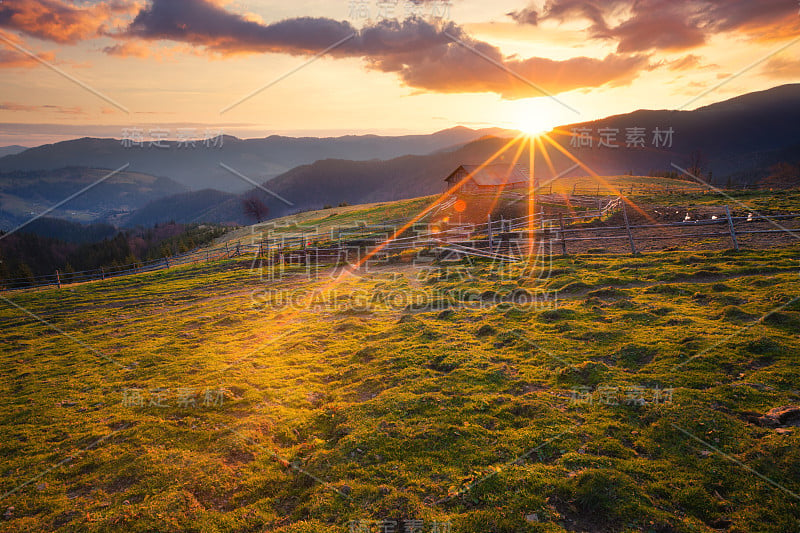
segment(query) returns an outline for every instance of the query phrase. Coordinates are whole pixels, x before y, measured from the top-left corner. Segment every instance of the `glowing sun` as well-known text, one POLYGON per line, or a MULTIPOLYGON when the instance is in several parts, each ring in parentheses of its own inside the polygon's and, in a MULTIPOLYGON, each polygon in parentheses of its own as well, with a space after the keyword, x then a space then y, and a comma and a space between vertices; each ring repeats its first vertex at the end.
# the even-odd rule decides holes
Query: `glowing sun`
POLYGON ((515 122, 515 128, 521 132, 533 137, 541 135, 548 132, 551 128, 549 124, 535 120, 535 119, 532 120, 526 117, 527 118, 521 118, 515 122))

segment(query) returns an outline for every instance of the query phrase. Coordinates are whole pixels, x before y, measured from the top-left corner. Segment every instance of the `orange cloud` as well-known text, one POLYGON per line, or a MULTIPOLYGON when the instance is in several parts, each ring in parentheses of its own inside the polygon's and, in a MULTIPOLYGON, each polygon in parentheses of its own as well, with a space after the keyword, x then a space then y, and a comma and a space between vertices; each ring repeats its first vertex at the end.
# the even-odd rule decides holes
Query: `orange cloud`
MULTIPOLYGON (((13 50, 0 50, 0 68, 30 68, 41 64, 33 58, 29 56, 13 50)), ((55 56, 52 52, 38 53, 37 56, 46 61, 51 62, 55 61, 55 56)))
POLYGON ((0 27, 18 31, 37 38, 64 44, 73 44, 85 39, 93 38, 105 33, 107 25, 115 23, 120 15, 131 15, 141 7, 139 2, 126 0, 111 0, 79 5, 63 0, 4 0, 0 5, 0 27))
POLYGON ((688 55, 668 63, 669 70, 676 71, 695 69, 699 67, 701 58, 697 55, 693 54, 688 54, 688 55))
POLYGON ((800 59, 791 59, 779 56, 771 59, 766 63, 762 70, 762 74, 772 78, 797 80, 800 76, 800 59))
POLYGON ((603 59, 578 57, 560 61, 536 57, 521 59, 506 57, 496 48, 481 42, 468 42, 471 50, 456 44, 451 44, 421 53, 393 55, 370 60, 371 67, 386 72, 397 72, 408 86, 444 93, 485 92, 494 92, 508 99, 515 99, 561 93, 575 89, 597 87, 605 85, 617 86, 629 83, 647 66, 647 58, 643 56, 621 56, 612 54, 603 59), (479 50, 483 57, 477 54, 472 50, 479 50))
POLYGON ((0 103, 0 110, 20 112, 53 112, 62 114, 77 115, 82 115, 86 112, 80 107, 69 107, 54 105, 31 105, 8 102, 0 103))
POLYGON ((131 57, 146 58, 153 55, 149 46, 139 42, 133 41, 129 41, 117 44, 103 48, 103 52, 110 55, 124 57, 131 57))

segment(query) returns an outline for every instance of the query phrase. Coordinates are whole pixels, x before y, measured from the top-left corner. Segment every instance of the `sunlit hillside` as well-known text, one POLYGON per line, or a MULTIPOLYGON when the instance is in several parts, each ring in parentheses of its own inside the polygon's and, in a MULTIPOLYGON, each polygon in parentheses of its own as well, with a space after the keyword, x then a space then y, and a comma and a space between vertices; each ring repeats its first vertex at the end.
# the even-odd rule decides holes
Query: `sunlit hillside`
MULTIPOLYGON (((622 254, 557 254, 537 263, 500 263, 480 257, 425 265, 393 264, 346 272, 331 266, 310 274, 304 266, 275 268, 243 257, 55 289, 6 293, 0 316, 5 333, 2 352, 3 386, 4 527, 8 530, 123 531, 135 530, 341 531, 409 521, 452 531, 789 531, 797 524, 797 464, 796 404, 798 303, 797 244, 771 250, 656 252, 634 257, 622 254)), ((397 204, 338 208, 300 215, 300 222, 314 226, 328 218, 350 221, 406 216, 432 200, 426 198, 397 204)))

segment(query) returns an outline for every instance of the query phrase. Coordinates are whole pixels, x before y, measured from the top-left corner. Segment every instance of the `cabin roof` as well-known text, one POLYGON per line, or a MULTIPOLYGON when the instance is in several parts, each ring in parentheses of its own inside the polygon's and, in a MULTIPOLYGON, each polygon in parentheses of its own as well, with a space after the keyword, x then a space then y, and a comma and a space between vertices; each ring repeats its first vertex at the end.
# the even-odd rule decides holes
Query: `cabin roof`
POLYGON ((517 166, 510 166, 507 164, 492 164, 481 167, 481 165, 459 165, 444 181, 450 181, 462 169, 467 173, 471 175, 471 179, 479 186, 500 186, 519 183, 528 183, 528 178, 527 173, 517 166))

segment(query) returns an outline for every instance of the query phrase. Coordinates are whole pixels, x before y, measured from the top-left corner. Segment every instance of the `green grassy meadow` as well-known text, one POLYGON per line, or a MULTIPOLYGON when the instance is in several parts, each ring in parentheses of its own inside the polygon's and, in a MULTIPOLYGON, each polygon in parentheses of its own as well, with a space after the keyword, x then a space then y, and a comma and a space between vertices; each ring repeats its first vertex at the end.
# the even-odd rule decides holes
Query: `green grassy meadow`
POLYGON ((701 532, 800 531, 800 428, 768 426, 758 419, 774 407, 800 404, 800 245, 765 251, 658 252, 640 255, 573 255, 534 265, 465 261, 419 268, 409 264, 377 266, 351 276, 327 268, 311 275, 294 266, 269 279, 247 259, 234 259, 81 285, 0 294, 2 397, 0 404, 0 531, 228 531, 332 532, 401 530, 415 519, 420 531, 485 532, 701 532))

